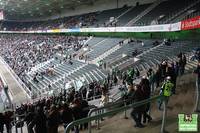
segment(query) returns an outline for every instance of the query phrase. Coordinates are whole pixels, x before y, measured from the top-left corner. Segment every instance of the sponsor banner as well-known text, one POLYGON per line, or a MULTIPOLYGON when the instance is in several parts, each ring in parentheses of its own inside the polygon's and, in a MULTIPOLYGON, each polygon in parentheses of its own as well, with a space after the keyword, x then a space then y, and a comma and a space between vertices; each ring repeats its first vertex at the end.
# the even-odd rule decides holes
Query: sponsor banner
POLYGON ((47 33, 51 33, 53 31, 51 30, 47 30, 47 33))
POLYGON ((80 28, 76 28, 72 29, 68 29, 70 33, 71 32, 80 32, 80 28))
POLYGON ((180 31, 182 23, 180 22, 171 24, 155 25, 144 26, 126 27, 108 27, 90 28, 83 28, 65 29, 60 29, 46 30, 28 31, 0 31, 0 33, 60 33, 77 32, 165 32, 176 31, 180 31))
POLYGON ((52 32, 55 33, 59 33, 60 31, 60 29, 53 29, 52 32))
POLYGON ((185 20, 181 22, 181 30, 188 30, 193 29, 200 28, 200 16, 198 16, 187 20, 185 20))
POLYGON ((43 33, 43 31, 41 30, 39 30, 34 33, 43 33))
POLYGON ((174 31, 178 31, 182 28, 179 27, 181 27, 181 23, 176 23, 172 24, 158 25, 145 26, 131 27, 108 27, 92 28, 83 28, 79 31, 82 32, 161 32, 174 31))
POLYGON ((61 34, 62 33, 66 33, 70 31, 70 29, 60 29, 61 34))
POLYGON ((82 28, 81 27, 80 32, 116 32, 116 31, 118 27, 100 27, 98 28, 82 28))
POLYGON ((169 31, 180 31, 181 29, 181 22, 176 23, 170 24, 169 31))
POLYGON ((160 32, 169 31, 170 24, 166 24, 164 25, 155 25, 145 26, 131 27, 117 27, 116 32, 160 32))

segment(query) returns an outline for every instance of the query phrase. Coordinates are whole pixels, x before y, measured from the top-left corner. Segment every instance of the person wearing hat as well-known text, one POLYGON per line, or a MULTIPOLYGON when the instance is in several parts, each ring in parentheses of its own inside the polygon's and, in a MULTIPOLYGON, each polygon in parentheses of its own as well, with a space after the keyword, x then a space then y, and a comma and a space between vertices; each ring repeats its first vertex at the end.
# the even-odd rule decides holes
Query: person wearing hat
POLYGON ((166 80, 163 84, 160 91, 160 95, 164 96, 164 98, 160 101, 159 106, 159 110, 161 110, 161 107, 164 100, 166 101, 166 105, 168 103, 169 99, 172 94, 172 90, 174 86, 174 85, 171 81, 171 77, 169 76, 165 78, 167 79, 166 80))

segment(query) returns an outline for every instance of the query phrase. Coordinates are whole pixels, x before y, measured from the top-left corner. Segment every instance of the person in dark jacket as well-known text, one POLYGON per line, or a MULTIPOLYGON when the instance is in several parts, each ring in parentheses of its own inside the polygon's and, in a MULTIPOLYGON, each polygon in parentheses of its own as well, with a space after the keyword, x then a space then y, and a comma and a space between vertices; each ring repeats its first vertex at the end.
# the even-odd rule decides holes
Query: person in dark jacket
POLYGON ((156 88, 158 88, 160 84, 161 76, 161 68, 159 64, 157 67, 156 73, 155 71, 155 76, 156 88))
POLYGON ((183 59, 184 58, 179 58, 179 65, 180 75, 183 75, 184 73, 184 69, 185 65, 183 59))
MULTIPOLYGON (((135 122, 136 123, 135 127, 142 128, 145 126, 141 123, 142 115, 145 110, 145 106, 143 105, 142 105, 134 108, 133 109, 131 113, 131 116, 135 122)), ((134 102, 138 102, 143 100, 145 99, 144 95, 144 91, 141 89, 141 85, 136 85, 135 89, 134 98, 133 96, 134 102)))
MULTIPOLYGON (((143 92, 144 97, 145 99, 149 99, 151 95, 151 89, 149 81, 144 75, 143 78, 142 78, 140 83, 141 89, 143 92)), ((143 123, 146 123, 146 120, 147 118, 149 123, 152 119, 152 118, 148 113, 150 109, 150 103, 149 103, 145 105, 145 109, 143 113, 143 123)))
POLYGON ((198 78, 200 81, 200 62, 199 60, 197 67, 194 71, 195 75, 196 73, 198 78))
MULTIPOLYGON (((73 113, 74 119, 76 120, 81 119, 81 114, 82 110, 81 109, 81 105, 79 104, 81 104, 79 99, 78 98, 74 99, 74 100, 71 106, 73 113)), ((79 133, 79 126, 76 126, 75 129, 75 133, 79 133)))
POLYGON ((12 120, 13 112, 11 111, 6 111, 4 115, 4 119, 5 117, 4 122, 6 126, 7 133, 11 133, 11 127, 12 129, 11 123, 13 119, 12 120))
MULTIPOLYGON (((82 110, 81 113, 81 118, 86 118, 88 116, 89 110, 89 106, 87 101, 82 99, 80 99, 80 103, 81 109, 82 110)), ((84 123, 83 125, 80 125, 80 129, 82 129, 83 126, 85 130, 86 129, 88 128, 88 123, 84 123)))
POLYGON ((48 126, 48 133, 58 133, 58 128, 60 120, 60 116, 58 111, 55 105, 53 105, 50 110, 49 114, 47 118, 48 126))
POLYGON ((0 133, 3 133, 4 127, 4 118, 3 113, 0 113, 0 133))
POLYGON ((168 65, 167 61, 163 61, 161 65, 161 77, 163 82, 166 76, 166 69, 168 65))
POLYGON ((186 63, 187 65, 187 59, 185 53, 183 56, 183 72, 184 74, 186 63))
POLYGON ((113 79, 114 81, 114 85, 117 85, 118 80, 116 75, 115 74, 113 79))
POLYGON ((71 109, 69 108, 68 104, 65 103, 63 106, 63 109, 61 113, 61 119, 64 125, 64 130, 68 125, 68 124, 72 122, 73 120, 73 113, 71 109))
POLYGON ((34 118, 33 117, 33 121, 29 124, 29 126, 34 127, 35 125, 35 133, 47 133, 47 129, 46 122, 47 119, 44 113, 42 108, 41 107, 37 107, 37 112, 34 118))
POLYGON ((138 69, 136 67, 135 76, 138 77, 140 76, 140 73, 138 69))
POLYGON ((25 120, 28 126, 30 123, 33 119, 35 115, 35 113, 29 109, 27 115, 25 117, 24 122, 25 120))
POLYGON ((32 122, 35 116, 35 113, 33 109, 32 111, 29 107, 28 112, 28 113, 25 117, 24 121, 26 121, 27 125, 28 133, 33 133, 34 132, 33 129, 34 124, 32 122))

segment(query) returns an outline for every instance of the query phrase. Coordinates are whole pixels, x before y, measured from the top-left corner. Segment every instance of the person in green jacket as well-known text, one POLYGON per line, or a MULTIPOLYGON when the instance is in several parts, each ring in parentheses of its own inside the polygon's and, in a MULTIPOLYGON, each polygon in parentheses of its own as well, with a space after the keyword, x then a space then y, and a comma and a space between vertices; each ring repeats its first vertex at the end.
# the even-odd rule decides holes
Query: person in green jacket
POLYGON ((166 80, 163 84, 160 91, 160 95, 164 96, 162 97, 164 98, 160 101, 159 106, 159 110, 161 110, 161 107, 165 99, 166 103, 166 107, 167 106, 169 99, 172 94, 172 90, 174 86, 175 85, 171 82, 171 78, 169 75, 166 79, 166 80))

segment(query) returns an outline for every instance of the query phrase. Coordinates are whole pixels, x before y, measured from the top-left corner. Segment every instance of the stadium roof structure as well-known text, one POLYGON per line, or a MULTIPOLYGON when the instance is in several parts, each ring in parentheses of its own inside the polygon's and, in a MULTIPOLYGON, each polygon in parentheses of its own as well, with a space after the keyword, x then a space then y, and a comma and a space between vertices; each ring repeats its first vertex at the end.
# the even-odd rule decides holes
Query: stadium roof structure
POLYGON ((0 0, 0 10, 3 10, 4 12, 5 18, 9 20, 31 19, 37 18, 41 18, 56 15, 54 14, 58 14, 66 10, 73 10, 77 7, 81 5, 93 5, 94 2, 98 0, 0 0))

